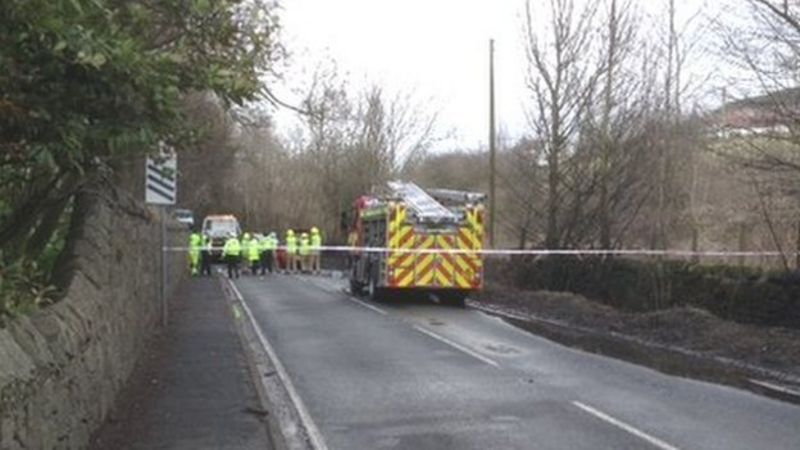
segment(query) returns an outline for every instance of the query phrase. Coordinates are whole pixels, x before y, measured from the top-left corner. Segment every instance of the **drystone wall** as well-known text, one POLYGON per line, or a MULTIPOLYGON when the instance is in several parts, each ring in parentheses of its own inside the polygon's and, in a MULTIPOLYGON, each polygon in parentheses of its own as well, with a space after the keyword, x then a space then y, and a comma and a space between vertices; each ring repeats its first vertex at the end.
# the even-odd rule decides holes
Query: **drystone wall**
MULTIPOLYGON (((161 226, 158 214, 128 197, 109 199, 107 193, 83 193, 76 202, 80 219, 72 222, 68 247, 59 264, 63 297, 57 302, 29 316, 15 318, 0 330, 0 449, 81 449, 87 446, 91 434, 106 418, 117 394, 129 376, 148 338, 159 329, 161 321, 160 290, 161 273, 159 261, 161 226)), ((172 291, 186 270, 185 257, 173 256, 168 259, 168 291, 172 291)), ((187 232, 171 222, 166 236, 173 245, 185 241, 187 232)))

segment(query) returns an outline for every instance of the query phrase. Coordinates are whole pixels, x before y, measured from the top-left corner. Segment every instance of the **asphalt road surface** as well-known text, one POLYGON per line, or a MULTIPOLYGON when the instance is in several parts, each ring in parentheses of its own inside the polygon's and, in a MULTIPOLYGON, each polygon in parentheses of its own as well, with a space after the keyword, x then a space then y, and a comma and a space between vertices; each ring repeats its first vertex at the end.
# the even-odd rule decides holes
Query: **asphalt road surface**
POLYGON ((733 388, 666 375, 636 365, 571 349, 512 327, 498 319, 474 310, 445 307, 424 300, 374 304, 353 298, 343 291, 341 282, 330 279, 276 275, 265 278, 241 278, 236 284, 291 378, 295 388, 330 449, 712 449, 800 449, 800 407, 733 388))

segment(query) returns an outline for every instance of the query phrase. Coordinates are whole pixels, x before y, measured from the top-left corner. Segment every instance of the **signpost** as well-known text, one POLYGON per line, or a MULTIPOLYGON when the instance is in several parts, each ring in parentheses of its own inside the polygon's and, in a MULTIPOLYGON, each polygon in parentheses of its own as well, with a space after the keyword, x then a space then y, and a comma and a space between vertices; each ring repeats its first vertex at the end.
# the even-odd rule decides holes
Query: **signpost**
POLYGON ((164 152, 157 158, 148 157, 146 163, 146 181, 145 200, 147 204, 165 205, 174 205, 177 195, 177 158, 175 154, 171 152, 164 152))
POLYGON ((161 154, 157 157, 147 157, 145 171, 145 203, 159 205, 161 217, 161 251, 160 256, 161 276, 160 295, 163 326, 167 325, 168 317, 167 294, 168 283, 167 268, 167 232, 166 228, 167 216, 167 207, 175 204, 177 196, 177 158, 174 152, 162 150, 161 154))

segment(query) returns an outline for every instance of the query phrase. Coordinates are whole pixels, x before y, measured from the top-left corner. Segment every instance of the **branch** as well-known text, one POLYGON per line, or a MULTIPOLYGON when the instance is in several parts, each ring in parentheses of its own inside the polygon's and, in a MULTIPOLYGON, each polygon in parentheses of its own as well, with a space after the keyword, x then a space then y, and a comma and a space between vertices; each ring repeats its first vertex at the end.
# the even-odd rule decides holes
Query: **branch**
POLYGON ((790 26, 796 30, 794 31, 800 32, 800 23, 793 17, 788 13, 788 7, 786 10, 782 10, 767 0, 751 0, 753 3, 762 5, 771 11, 775 15, 781 19, 790 26))

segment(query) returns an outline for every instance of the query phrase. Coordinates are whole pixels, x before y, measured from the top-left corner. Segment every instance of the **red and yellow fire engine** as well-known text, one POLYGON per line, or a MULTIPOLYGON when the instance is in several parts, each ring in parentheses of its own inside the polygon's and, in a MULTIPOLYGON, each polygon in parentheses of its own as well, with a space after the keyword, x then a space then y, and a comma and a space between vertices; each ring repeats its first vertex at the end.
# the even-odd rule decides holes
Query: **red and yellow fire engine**
POLYGON ((375 194, 360 197, 356 200, 350 230, 350 245, 357 247, 351 256, 350 283, 352 293, 366 293, 377 300, 390 291, 415 290, 421 293, 434 295, 443 303, 463 305, 467 294, 483 287, 483 261, 479 251, 483 248, 484 232, 484 194, 442 189, 423 189, 410 182, 390 182, 375 194))

